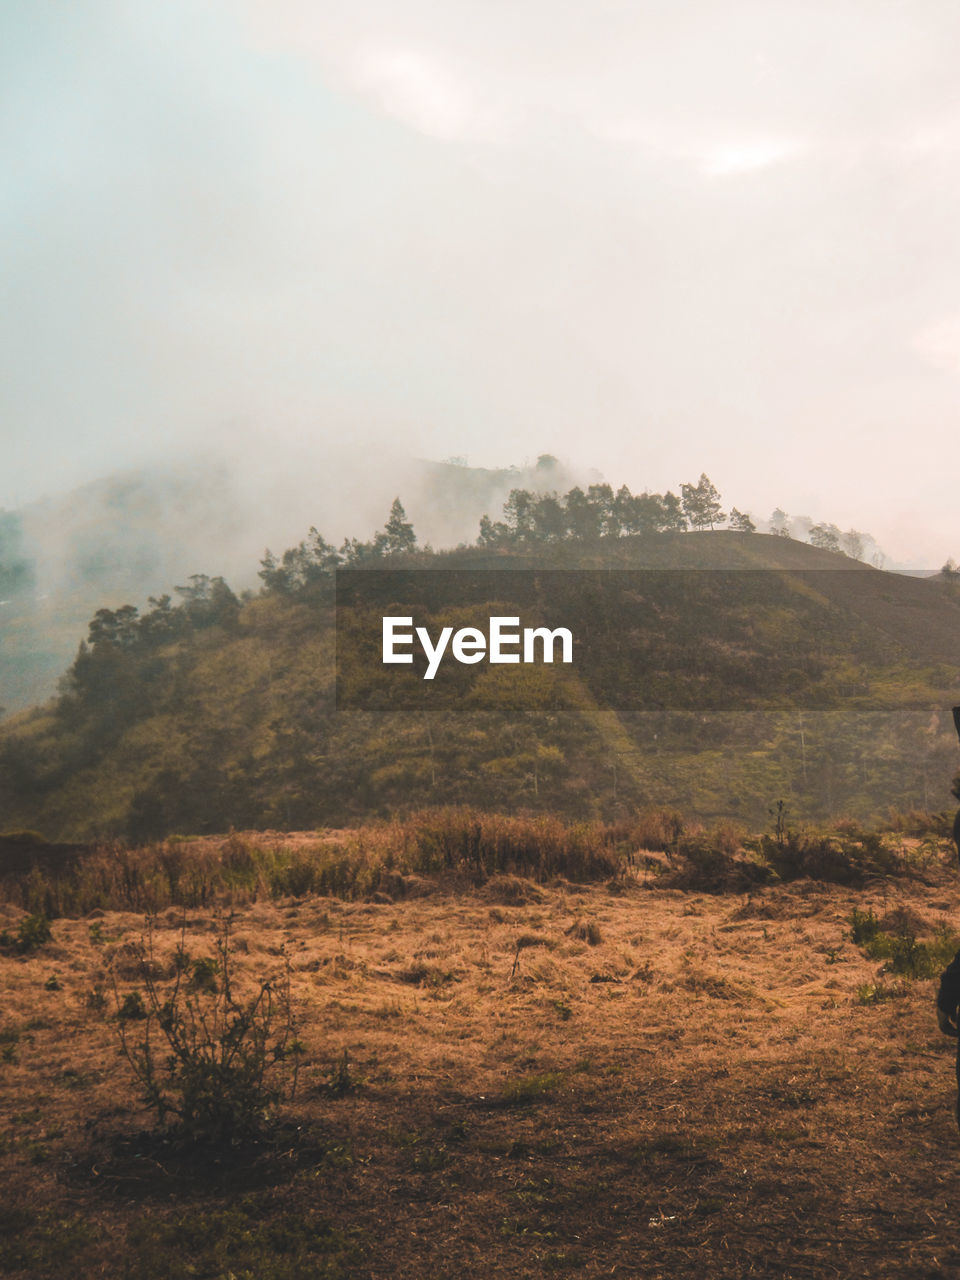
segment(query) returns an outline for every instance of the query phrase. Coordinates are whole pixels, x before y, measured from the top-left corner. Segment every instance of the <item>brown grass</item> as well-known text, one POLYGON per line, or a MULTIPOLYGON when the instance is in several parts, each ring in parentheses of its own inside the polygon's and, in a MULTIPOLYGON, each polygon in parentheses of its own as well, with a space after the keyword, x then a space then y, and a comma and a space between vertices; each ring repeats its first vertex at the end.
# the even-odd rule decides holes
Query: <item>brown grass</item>
MULTIPOLYGON (((172 906, 244 905, 261 900, 329 894, 348 899, 415 896, 425 888, 420 877, 441 872, 458 873, 479 881, 497 877, 504 887, 519 876, 541 880, 562 875, 578 883, 615 876, 638 845, 639 831, 634 825, 595 822, 571 824, 549 816, 510 816, 458 808, 420 811, 406 818, 350 830, 305 833, 243 832, 218 837, 176 838, 137 849, 116 843, 89 848, 70 846, 70 857, 60 856, 64 846, 16 845, 15 874, 0 875, 0 899, 49 916, 85 914, 94 909, 128 909, 156 912, 172 906)), ((0 836, 0 870, 7 848, 0 836)))
MULTIPOLYGON (((643 886, 644 871, 614 885, 522 880, 509 870, 482 889, 441 876, 422 877, 422 895, 366 903, 319 895, 247 901, 234 929, 240 980, 252 984, 291 956, 294 996, 308 1053, 296 1101, 270 1141, 221 1152, 188 1152, 154 1139, 116 1044, 106 970, 115 956, 122 992, 138 985, 131 947, 145 926, 142 913, 109 910, 53 923, 53 942, 31 955, 1 958, 4 1001, 0 1095, 3 1130, 0 1271, 19 1276, 209 1275, 406 1277, 441 1276, 876 1276, 908 1278, 960 1274, 960 1247, 952 1241, 960 1186, 951 1043, 935 1029, 932 981, 888 983, 894 998, 862 1000, 863 988, 884 982, 847 936, 853 906, 930 931, 960 916, 960 895, 949 873, 934 868, 923 882, 887 882, 862 891, 801 881, 733 897, 643 886)), ((186 947, 194 957, 212 952, 214 914, 199 905, 186 911, 186 947)), ((171 964, 183 913, 165 909, 154 934, 158 967, 171 964)), ((0 906, 0 928, 15 930, 21 908, 0 906)))
POLYGON ((504 815, 463 808, 418 811, 405 818, 348 830, 291 833, 243 831, 215 837, 174 838, 137 849, 116 843, 86 848, 0 840, 0 899, 50 917, 87 914, 94 909, 157 912, 172 907, 209 908, 319 895, 384 902, 429 894, 436 874, 462 878, 462 883, 487 883, 491 897, 534 899, 537 883, 563 878, 576 884, 607 880, 614 889, 632 884, 638 871, 672 887, 731 893, 775 880, 811 877, 843 884, 862 884, 872 876, 921 875, 941 857, 944 838, 929 834, 921 840, 895 832, 865 832, 852 822, 838 824, 830 831, 791 830, 779 844, 769 836, 748 837, 745 829, 724 820, 713 825, 687 824, 672 810, 646 810, 630 821, 570 823, 545 815, 504 815))

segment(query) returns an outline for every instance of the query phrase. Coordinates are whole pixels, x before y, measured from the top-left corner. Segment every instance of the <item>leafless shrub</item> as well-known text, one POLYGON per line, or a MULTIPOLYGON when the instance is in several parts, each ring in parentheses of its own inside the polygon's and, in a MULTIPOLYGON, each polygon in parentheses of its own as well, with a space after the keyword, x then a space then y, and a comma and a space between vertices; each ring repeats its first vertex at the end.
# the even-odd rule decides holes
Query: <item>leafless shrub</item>
POLYGON ((121 997, 116 972, 112 974, 117 1015, 115 1025, 121 1051, 140 1085, 145 1099, 163 1125, 170 1121, 182 1137, 195 1143, 238 1139, 260 1131, 269 1112, 285 1096, 293 1097, 302 1045, 297 1036, 290 994, 289 963, 278 978, 260 979, 253 993, 245 997, 237 994, 230 937, 232 916, 220 919, 213 955, 204 967, 204 983, 191 981, 192 969, 175 964, 173 980, 164 984, 157 975, 163 971, 154 958, 152 928, 138 944, 139 976, 145 994, 143 1017, 135 1021, 121 1015, 128 997, 121 997))

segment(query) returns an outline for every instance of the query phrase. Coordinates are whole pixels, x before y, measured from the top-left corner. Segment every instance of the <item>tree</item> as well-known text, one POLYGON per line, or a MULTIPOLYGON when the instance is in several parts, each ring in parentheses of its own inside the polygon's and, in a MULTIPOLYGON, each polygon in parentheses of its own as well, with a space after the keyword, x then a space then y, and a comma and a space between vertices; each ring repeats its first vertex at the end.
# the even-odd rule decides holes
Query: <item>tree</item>
MULTIPOLYGON (((660 495, 647 492, 636 496, 632 495, 624 488, 618 492, 617 499, 622 527, 625 533, 642 535, 657 533, 670 526, 670 518, 665 510, 664 501, 660 495)), ((677 512, 680 504, 677 500, 677 512)))
POLYGON ((577 485, 567 493, 565 503, 567 526, 570 535, 577 540, 592 542, 599 538, 602 526, 602 514, 598 505, 577 485))
POLYGON ((491 548, 505 545, 509 541, 510 531, 502 521, 493 522, 488 515, 484 514, 481 518, 477 542, 480 547, 491 548))
POLYGON ((865 544, 864 535, 854 529, 851 529, 840 535, 840 544, 844 553, 850 557, 859 560, 863 559, 865 544))
POLYGON ((810 542, 814 547, 833 552, 840 552, 841 548, 839 531, 833 524, 820 523, 812 526, 810 532, 810 542))
POLYGON ((588 489, 588 500, 594 507, 596 511, 598 524, 601 532, 604 536, 619 537, 621 532, 621 524, 612 487, 606 483, 596 483, 590 485, 588 489))
POLYGON ((279 561, 268 549, 263 560, 258 575, 264 582, 266 590, 287 593, 301 590, 311 584, 327 581, 342 561, 341 553, 325 540, 315 527, 311 526, 308 538, 301 541, 296 547, 288 549, 279 561))
POLYGON ((94 649, 110 646, 129 648, 136 644, 138 637, 138 609, 130 605, 125 605, 115 610, 104 608, 98 609, 88 627, 88 640, 90 647, 94 649))
POLYGON ((387 534, 383 531, 378 531, 370 542, 363 542, 355 538, 345 539, 339 550, 339 554, 344 564, 348 566, 353 566, 382 558, 385 552, 387 540, 387 534))
POLYGON ((783 510, 778 507, 772 513, 770 519, 770 532, 775 535, 785 537, 791 537, 791 531, 787 515, 783 510))
POLYGON ((513 542, 518 545, 524 545, 530 540, 533 530, 535 500, 533 494, 528 490, 516 488, 511 490, 503 508, 503 514, 513 542))
POLYGON ((637 500, 625 484, 616 493, 611 508, 611 528, 617 528, 617 535, 636 533, 636 518, 637 500))
POLYGON ((170 595, 165 593, 158 597, 151 596, 147 600, 152 607, 139 621, 139 638, 146 644, 162 642, 175 634, 181 620, 179 609, 173 609, 170 595))
POLYGON ((189 577, 189 586, 176 586, 175 590, 184 603, 180 606, 190 625, 198 629, 215 624, 230 625, 236 622, 240 607, 239 601, 224 579, 219 576, 211 578, 204 574, 194 574, 189 577))
POLYGON ((662 497, 658 495, 650 495, 659 499, 662 516, 661 528, 666 531, 684 531, 687 527, 687 519, 683 510, 681 499, 671 491, 667 491, 662 497))
POLYGON ((731 509, 729 520, 731 530, 746 533, 751 533, 756 531, 756 525, 748 514, 742 513, 735 507, 731 509))
POLYGON ((291 585, 288 571, 268 547, 261 561, 258 575, 264 583, 264 591, 285 592, 289 590, 291 585))
POLYGON ((684 514, 694 528, 701 530, 709 525, 712 530, 716 523, 722 522, 726 518, 721 508, 720 494, 704 472, 696 485, 681 484, 681 498, 684 514))
POLYGON ((389 554, 396 554, 413 551, 416 547, 417 539, 412 523, 407 521, 405 512, 398 496, 393 502, 389 518, 384 531, 386 536, 385 549, 389 554))
POLYGON ((566 516, 562 505, 556 494, 545 494, 537 499, 533 512, 533 528, 535 536, 539 541, 554 543, 562 541, 566 531, 566 516))

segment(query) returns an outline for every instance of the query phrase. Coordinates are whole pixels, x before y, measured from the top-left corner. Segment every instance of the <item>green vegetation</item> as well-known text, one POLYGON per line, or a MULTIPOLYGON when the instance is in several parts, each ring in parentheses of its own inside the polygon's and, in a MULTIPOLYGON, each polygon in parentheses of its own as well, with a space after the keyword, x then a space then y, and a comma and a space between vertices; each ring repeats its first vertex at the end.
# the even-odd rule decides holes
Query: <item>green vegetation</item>
POLYGON ((888 984, 881 980, 874 983, 861 984, 857 989, 856 1000, 857 1004, 870 1005, 881 1003, 890 1000, 904 998, 908 993, 907 984, 901 980, 892 984, 888 984))
POLYGON ((564 1083, 564 1072, 552 1070, 522 1077, 507 1084, 501 1095, 502 1104, 506 1106, 526 1105, 554 1094, 564 1083))
MULTIPOLYGON (((869 958, 884 960, 883 971, 904 978, 916 979, 937 977, 960 948, 960 936, 951 931, 944 922, 933 937, 925 941, 917 940, 913 923, 905 913, 895 913, 885 929, 873 912, 854 909, 851 918, 851 938, 869 958)), ((891 994, 898 994, 898 988, 884 988, 882 983, 874 987, 870 1001, 886 998, 891 994), (883 989, 886 994, 876 994, 883 989)))
POLYGON ((118 1000, 116 1015, 118 1022, 139 1021, 147 1018, 147 1010, 142 994, 138 989, 126 993, 122 1000, 118 1000))
MULTIPOLYGON (((475 548, 437 554, 421 549, 397 499, 381 532, 367 542, 348 540, 337 550, 315 530, 298 546, 262 561, 260 594, 238 597, 222 578, 197 575, 142 613, 132 606, 98 610, 55 702, 6 723, 0 733, 0 802, 9 825, 38 830, 48 839, 154 841, 179 832, 203 833, 245 829, 310 830, 429 807, 470 805, 493 811, 556 813, 575 820, 628 819, 649 806, 673 807, 700 821, 725 817, 759 827, 771 795, 781 795, 807 823, 844 811, 873 824, 888 811, 937 808, 928 779, 950 771, 954 746, 944 709, 960 697, 952 657, 960 603, 935 584, 881 573, 772 534, 709 532, 720 501, 705 475, 670 504, 672 526, 640 519, 655 497, 595 486, 553 500, 564 519, 551 525, 549 498, 515 490, 499 526, 475 548), (595 646, 577 675, 531 668, 523 713, 513 709, 499 674, 471 667, 473 711, 449 706, 422 712, 338 711, 335 706, 333 575, 338 566, 440 569, 640 567, 711 569, 709 573, 653 577, 645 599, 597 600, 570 575, 561 603, 574 632, 595 646), (642 629, 643 657, 617 643, 618 627, 642 629), (839 565, 848 571, 819 574, 743 573, 742 569, 817 570, 839 565), (783 700, 810 703, 810 712, 783 707, 783 700)), ((371 680, 365 665, 346 679, 371 680)))
POLYGON ((51 940, 52 933, 49 921, 43 913, 37 912, 25 916, 19 923, 16 936, 13 940, 5 931, 0 935, 0 947, 11 948, 22 954, 34 952, 51 940))

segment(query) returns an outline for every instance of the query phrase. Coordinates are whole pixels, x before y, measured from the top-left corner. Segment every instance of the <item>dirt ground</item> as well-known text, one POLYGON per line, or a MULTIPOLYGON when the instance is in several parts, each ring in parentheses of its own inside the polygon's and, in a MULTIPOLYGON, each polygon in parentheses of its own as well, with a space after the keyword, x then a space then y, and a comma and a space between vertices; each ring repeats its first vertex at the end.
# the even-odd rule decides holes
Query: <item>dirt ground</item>
MULTIPOLYGON (((419 880, 405 900, 352 903, 318 898, 241 907, 234 923, 235 965, 248 984, 278 969, 282 947, 292 962, 294 1002, 307 1052, 296 1091, 271 1136, 198 1153, 157 1137, 118 1046, 108 963, 118 970, 121 993, 139 985, 129 946, 144 932, 144 918, 115 912, 53 923, 53 941, 30 955, 2 957, 0 1270, 10 1276, 409 1277, 742 1277, 960 1277, 960 1140, 955 1119, 954 1043, 938 1033, 933 1008, 935 982, 883 979, 849 937, 853 907, 905 912, 919 936, 960 922, 960 885, 939 871, 923 882, 890 881, 857 891, 803 881, 742 896, 709 896, 637 884, 540 886, 503 876, 481 888, 419 880)), ((192 956, 212 954, 216 921, 210 912, 187 912, 184 944, 192 956)), ((180 939, 180 913, 168 912, 155 929, 156 955, 169 958, 180 939)), ((14 927, 22 913, 6 906, 0 927, 14 927)))

